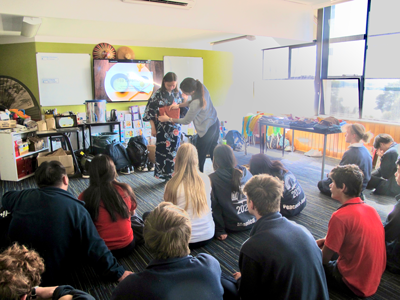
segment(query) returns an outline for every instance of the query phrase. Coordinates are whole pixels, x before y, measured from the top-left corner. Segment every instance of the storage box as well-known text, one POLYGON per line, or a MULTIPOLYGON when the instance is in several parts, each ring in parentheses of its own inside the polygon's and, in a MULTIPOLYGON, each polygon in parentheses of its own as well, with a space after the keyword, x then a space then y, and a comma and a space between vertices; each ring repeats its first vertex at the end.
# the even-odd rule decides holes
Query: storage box
POLYGON ((18 145, 19 155, 21 156, 26 154, 29 153, 29 144, 26 142, 20 142, 22 143, 18 143, 18 145))
POLYGON ((29 151, 36 151, 40 150, 44 148, 44 140, 36 136, 32 136, 34 137, 28 137, 29 147, 29 151))
POLYGON ((38 166, 40 166, 42 162, 49 161, 60 161, 61 163, 66 169, 68 175, 71 175, 75 173, 74 168, 72 156, 70 151, 66 151, 61 148, 57 150, 52 152, 40 152, 37 158, 38 166))
POLYGON ((8 121, 0 121, 0 128, 15 128, 17 123, 16 124, 16 120, 10 120, 8 121))

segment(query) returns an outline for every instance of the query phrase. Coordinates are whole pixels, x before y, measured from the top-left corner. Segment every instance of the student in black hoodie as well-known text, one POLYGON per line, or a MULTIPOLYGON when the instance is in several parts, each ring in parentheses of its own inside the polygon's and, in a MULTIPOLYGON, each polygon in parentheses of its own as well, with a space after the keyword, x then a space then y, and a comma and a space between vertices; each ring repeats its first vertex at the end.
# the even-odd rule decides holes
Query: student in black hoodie
POLYGON ((213 218, 215 223, 215 237, 221 240, 227 239, 227 232, 241 231, 251 229, 256 220, 254 216, 248 212, 247 201, 247 197, 243 194, 242 189, 244 185, 253 175, 244 167, 237 165, 235 157, 231 148, 226 145, 220 145, 215 148, 214 152, 213 167, 215 172, 209 175, 212 186, 212 193, 211 197, 213 218))
POLYGON ((304 192, 302 188, 293 174, 283 166, 283 164, 279 160, 272 161, 264 154, 257 154, 253 155, 250 161, 250 172, 254 175, 264 174, 268 174, 276 177, 284 182, 284 189, 283 196, 281 200, 281 206, 280 213, 285 217, 291 217, 299 214, 303 210, 306 205, 306 197, 304 192))

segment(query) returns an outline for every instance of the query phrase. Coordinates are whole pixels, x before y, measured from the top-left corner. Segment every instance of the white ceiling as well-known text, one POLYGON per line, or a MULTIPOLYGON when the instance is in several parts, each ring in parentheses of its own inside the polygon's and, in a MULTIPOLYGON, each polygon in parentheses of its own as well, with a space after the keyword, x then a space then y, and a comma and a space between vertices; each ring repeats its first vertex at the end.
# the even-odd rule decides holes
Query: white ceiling
POLYGON ((0 43, 6 43, 30 41, 91 43, 107 42, 112 44, 203 49, 212 49, 211 42, 243 35, 250 35, 281 38, 303 41, 311 41, 313 37, 314 11, 318 8, 352 0, 195 0, 195 6, 188 10, 172 7, 125 3, 120 0, 0 0, 0 43), (42 24, 35 38, 31 39, 18 36, 9 36, 10 32, 18 33, 21 29, 23 16, 42 18, 42 24))

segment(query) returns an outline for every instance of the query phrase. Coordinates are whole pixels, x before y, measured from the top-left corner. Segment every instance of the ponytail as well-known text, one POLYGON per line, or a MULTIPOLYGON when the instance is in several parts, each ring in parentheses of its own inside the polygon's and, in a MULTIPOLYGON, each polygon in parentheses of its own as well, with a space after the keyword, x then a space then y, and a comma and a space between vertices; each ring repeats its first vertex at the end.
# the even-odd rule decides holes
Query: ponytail
POLYGON ((232 193, 237 192, 241 192, 240 187, 241 180, 243 175, 242 171, 236 168, 232 168, 231 188, 231 191, 232 193))
POLYGON ((200 106, 203 108, 207 107, 206 106, 206 101, 204 97, 204 93, 205 95, 203 84, 198 80, 188 77, 183 80, 180 85, 180 89, 181 89, 183 93, 192 95, 192 101, 198 99, 200 102, 200 106))

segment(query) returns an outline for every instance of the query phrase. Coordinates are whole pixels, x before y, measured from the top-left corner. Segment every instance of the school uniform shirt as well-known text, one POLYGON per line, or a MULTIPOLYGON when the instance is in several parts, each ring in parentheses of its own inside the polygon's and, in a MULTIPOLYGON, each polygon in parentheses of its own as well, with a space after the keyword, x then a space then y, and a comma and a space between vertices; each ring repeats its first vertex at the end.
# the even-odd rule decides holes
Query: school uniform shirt
POLYGON ((370 153, 363 143, 354 143, 349 146, 347 151, 343 154, 342 159, 338 165, 356 164, 360 168, 364 175, 362 190, 364 190, 367 186, 367 185, 371 178, 372 164, 372 157, 370 153))
MULTIPOLYGON (((101 201, 100 204, 98 218, 94 223, 98 232, 100 236, 105 242, 107 246, 110 250, 114 250, 121 249, 129 245, 133 241, 134 237, 131 225, 131 221, 130 216, 125 219, 118 215, 115 222, 112 221, 111 216, 104 206, 103 201, 101 201)), ((128 194, 119 186, 115 185, 115 187, 120 195, 122 197, 128 208, 129 214, 135 213, 132 210, 132 202, 128 194)), ((84 201, 84 191, 79 195, 78 199, 84 201)))
POLYGON ((225 229, 232 231, 241 231, 251 229, 256 220, 254 216, 248 212, 247 201, 247 197, 242 191, 243 188, 247 181, 251 179, 252 175, 245 167, 239 166, 235 166, 243 172, 240 184, 240 192, 232 192, 230 183, 231 181, 233 169, 218 169, 213 173, 209 175, 212 186, 212 213, 215 224, 215 236, 217 237, 227 233, 225 229))
POLYGON ((337 265, 339 271, 343 277, 343 281, 356 296, 364 297, 368 297, 372 295, 377 291, 381 278, 386 266, 386 259, 385 236, 383 225, 378 214, 374 208, 366 204, 357 196, 345 202, 337 211, 333 213, 328 225, 328 230, 325 242, 325 246, 338 254, 337 265))
POLYGON ((322 262, 322 253, 310 232, 304 227, 288 220, 279 213, 275 212, 266 215, 257 220, 250 233, 250 237, 242 246, 239 257, 239 268, 242 275, 239 284, 239 294, 242 300, 267 299, 328 300, 329 296, 326 279, 322 262), (265 295, 263 299, 260 295, 265 295))
POLYGON ((111 297, 112 300, 157 300, 161 299, 166 300, 178 300, 182 299, 199 300, 222 300, 224 291, 221 282, 221 269, 218 261, 210 255, 202 253, 194 257, 190 255, 183 257, 179 257, 155 260, 151 261, 144 271, 132 274, 118 284, 111 297))
MULTIPOLYGON (((211 200, 211 185, 210 180, 208 176, 198 171, 198 175, 199 174, 204 183, 207 201, 208 210, 205 212, 203 212, 201 216, 196 216, 193 210, 193 207, 190 201, 187 211, 188 212, 192 227, 192 233, 190 243, 195 243, 208 240, 214 237, 215 225, 212 217, 211 200)), ((188 200, 185 196, 184 187, 182 183, 178 188, 177 195, 177 204, 175 204, 184 210, 188 200)))

